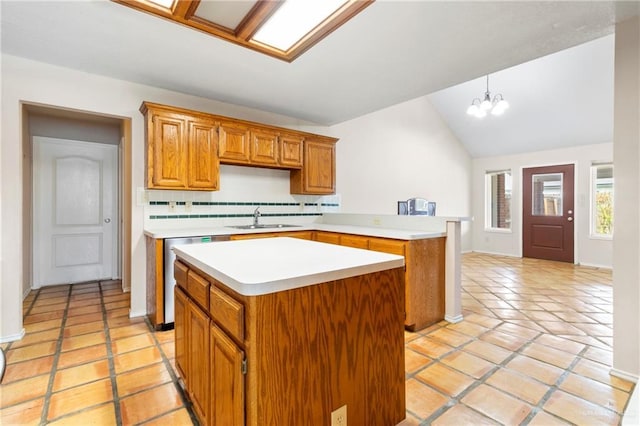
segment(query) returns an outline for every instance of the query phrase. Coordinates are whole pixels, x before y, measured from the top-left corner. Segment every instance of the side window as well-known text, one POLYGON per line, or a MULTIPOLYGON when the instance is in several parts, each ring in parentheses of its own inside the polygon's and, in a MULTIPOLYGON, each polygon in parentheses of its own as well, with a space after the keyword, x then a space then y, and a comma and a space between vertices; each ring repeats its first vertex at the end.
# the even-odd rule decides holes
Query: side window
POLYGON ((511 230, 511 205, 512 183, 511 171, 496 171, 486 172, 485 179, 485 229, 494 229, 511 230))
POLYGON ((613 237, 613 231, 614 221, 613 214, 614 191, 613 164, 610 163, 606 164, 594 164, 591 168, 591 224, 590 229, 592 237, 613 237))

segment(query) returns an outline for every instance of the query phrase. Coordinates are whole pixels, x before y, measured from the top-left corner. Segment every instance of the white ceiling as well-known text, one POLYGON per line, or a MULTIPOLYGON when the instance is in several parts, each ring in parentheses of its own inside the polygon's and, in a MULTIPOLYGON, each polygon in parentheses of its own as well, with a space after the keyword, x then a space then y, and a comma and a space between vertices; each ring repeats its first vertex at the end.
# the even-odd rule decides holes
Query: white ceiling
MULTIPOLYGON (((615 23, 639 14, 640 2, 590 1, 513 1, 415 1, 379 0, 292 63, 287 63, 190 29, 105 0, 42 1, 2 0, 0 4, 2 49, 5 53, 72 68, 283 114, 326 125, 336 124, 400 102, 433 93, 431 98, 455 132, 474 156, 488 155, 486 139, 477 137, 481 125, 491 130, 493 142, 503 149, 513 142, 512 133, 485 119, 485 123, 470 122, 464 112, 469 102, 484 92, 483 82, 470 82, 467 94, 459 87, 438 93, 434 92, 611 34, 615 23), (453 111, 459 109, 463 118, 456 117, 453 111)), ((523 129, 521 120, 526 117, 529 126, 546 127, 546 118, 528 113, 524 105, 531 105, 528 96, 551 92, 553 96, 571 98, 592 93, 593 78, 589 74, 601 65, 582 68, 580 75, 567 74, 563 79, 550 81, 554 73, 536 78, 514 76, 505 71, 492 77, 491 89, 502 92, 513 106, 502 119, 521 117, 510 127, 523 129)), ((584 125, 576 114, 570 123, 584 125)), ((570 107, 565 113, 570 114, 576 109, 570 107)))

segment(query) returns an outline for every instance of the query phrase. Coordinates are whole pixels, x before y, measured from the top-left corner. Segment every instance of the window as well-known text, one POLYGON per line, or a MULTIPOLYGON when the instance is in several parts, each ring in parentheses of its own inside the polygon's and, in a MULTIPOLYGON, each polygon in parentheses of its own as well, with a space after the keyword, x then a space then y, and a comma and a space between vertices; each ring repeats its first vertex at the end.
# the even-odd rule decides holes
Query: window
POLYGON ((607 164, 593 164, 591 168, 591 237, 613 237, 613 215, 614 193, 613 165, 609 163, 607 164))
POLYGON ((485 228, 490 229, 511 229, 511 207, 512 179, 510 171, 492 171, 486 172, 485 183, 486 187, 485 192, 485 203, 486 207, 485 220, 485 228))

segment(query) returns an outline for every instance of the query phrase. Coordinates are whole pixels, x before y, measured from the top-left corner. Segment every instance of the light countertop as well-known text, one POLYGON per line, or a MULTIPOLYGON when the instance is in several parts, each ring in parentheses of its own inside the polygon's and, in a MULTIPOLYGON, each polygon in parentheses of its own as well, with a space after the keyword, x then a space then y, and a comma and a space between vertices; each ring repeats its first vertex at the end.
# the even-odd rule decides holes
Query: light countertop
POLYGON ((293 227, 281 228, 245 229, 239 229, 228 227, 191 228, 179 229, 145 229, 145 235, 156 239, 204 236, 220 236, 246 234, 261 233, 287 232, 317 230, 324 231, 359 235, 394 239, 401 240, 413 240, 442 237, 446 236, 446 232, 439 232, 419 230, 409 230, 349 225, 341 225, 317 223, 311 223, 293 227))
POLYGON ((174 246, 174 252, 179 257, 242 295, 253 296, 273 293, 395 268, 404 266, 404 257, 390 254, 292 238, 270 238, 233 241, 226 241, 174 246))

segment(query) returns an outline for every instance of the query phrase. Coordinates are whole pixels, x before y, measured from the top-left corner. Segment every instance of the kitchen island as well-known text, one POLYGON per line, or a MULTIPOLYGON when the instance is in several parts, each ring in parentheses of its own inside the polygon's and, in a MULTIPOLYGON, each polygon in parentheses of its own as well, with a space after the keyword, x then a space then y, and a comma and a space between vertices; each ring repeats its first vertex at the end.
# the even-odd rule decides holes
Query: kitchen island
POLYGON ((214 425, 331 424, 332 412, 344 409, 351 424, 393 425, 405 418, 404 341, 404 257, 396 255, 292 238, 269 238, 175 246, 176 257, 176 365, 201 423, 214 425))

